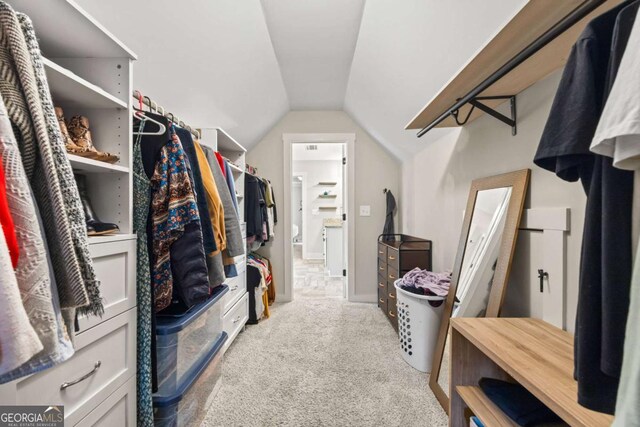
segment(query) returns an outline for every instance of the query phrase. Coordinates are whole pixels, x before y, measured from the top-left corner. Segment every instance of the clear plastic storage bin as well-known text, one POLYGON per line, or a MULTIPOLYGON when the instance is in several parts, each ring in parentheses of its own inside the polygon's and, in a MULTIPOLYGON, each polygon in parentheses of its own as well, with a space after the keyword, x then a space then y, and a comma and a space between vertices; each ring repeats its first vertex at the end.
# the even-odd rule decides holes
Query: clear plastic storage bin
POLYGON ((161 389, 153 395, 154 415, 154 427, 175 427, 200 426, 209 408, 219 389, 221 374, 223 353, 222 348, 228 337, 226 333, 222 332, 219 337, 201 360, 186 373, 178 387, 172 391, 161 389))
POLYGON ((181 317, 158 317, 156 327, 157 376, 159 389, 175 390, 182 381, 188 371, 210 350, 212 345, 223 330, 222 319, 222 305, 221 298, 229 290, 225 284, 213 289, 213 294, 207 301, 195 306, 181 317))

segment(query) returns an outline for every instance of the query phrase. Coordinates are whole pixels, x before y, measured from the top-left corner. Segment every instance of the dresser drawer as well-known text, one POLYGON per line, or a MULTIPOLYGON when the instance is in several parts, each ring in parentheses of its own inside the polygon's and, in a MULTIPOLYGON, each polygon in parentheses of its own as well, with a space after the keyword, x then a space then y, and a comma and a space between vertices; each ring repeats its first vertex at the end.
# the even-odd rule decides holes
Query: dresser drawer
POLYGON ((132 376, 124 385, 119 388, 97 407, 77 424, 78 427, 135 427, 137 423, 136 406, 136 379, 132 376))
POLYGON ((387 255, 387 250, 388 246, 384 244, 380 243, 378 243, 378 258, 379 258, 386 261, 387 255))
POLYGON ((399 274, 398 270, 390 266, 387 266, 387 278, 388 282, 392 283, 399 278, 399 274))
POLYGON ((242 296, 246 291, 246 270, 239 272, 237 277, 229 278, 224 283, 229 287, 229 291, 224 295, 223 300, 223 314, 226 314, 236 303, 242 296))
POLYGON ((89 250, 94 263, 97 279, 100 283, 100 291, 103 301, 105 311, 102 317, 98 316, 83 316, 79 318, 79 332, 89 329, 132 308, 136 305, 136 241, 135 236, 122 240, 100 243, 100 239, 90 239, 89 250))
POLYGON ((387 284, 387 279, 386 277, 382 275, 378 275, 377 278, 377 285, 379 289, 386 290, 387 284))
POLYGON ((389 300, 388 303, 387 310, 387 314, 395 330, 397 331, 398 327, 397 312, 397 308, 395 300, 389 300))
MULTIPOLYGON (((389 247, 387 253, 387 258, 386 256, 388 266, 391 267, 395 268, 396 270, 400 270, 400 266, 399 259, 400 258, 399 251, 398 249, 389 247)), ((404 251, 403 254, 404 256, 404 251)))
POLYGON ((226 349, 240 332, 246 323, 249 317, 249 296, 246 291, 243 296, 236 303, 223 317, 223 329, 227 334, 229 338, 225 344, 225 352, 226 349))
POLYGON ((75 340, 76 354, 66 362, 39 373, 15 382, 16 405, 65 405, 65 424, 75 425, 128 380, 135 375, 136 359, 136 312, 134 308, 77 335, 75 340))
POLYGON ((386 316, 387 312, 387 297, 386 290, 379 287, 378 290, 378 307, 380 307, 385 314, 386 316))
POLYGON ((384 260, 380 258, 378 258, 378 274, 383 276, 386 277, 387 275, 387 267, 386 260, 384 260))
POLYGON ((391 304, 392 300, 395 305, 396 297, 396 290, 393 281, 388 281, 385 289, 387 294, 387 298, 391 304))

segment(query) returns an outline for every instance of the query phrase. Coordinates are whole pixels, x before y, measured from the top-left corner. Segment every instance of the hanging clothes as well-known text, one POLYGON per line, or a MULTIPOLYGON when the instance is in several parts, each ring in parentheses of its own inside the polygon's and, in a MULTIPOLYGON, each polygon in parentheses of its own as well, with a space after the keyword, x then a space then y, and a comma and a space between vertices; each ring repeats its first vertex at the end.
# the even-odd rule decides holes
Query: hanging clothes
POLYGON ((263 208, 265 204, 260 186, 260 181, 257 177, 247 174, 245 177, 245 215, 246 229, 247 245, 254 246, 254 243, 258 243, 258 248, 263 240, 263 208))
MULTIPOLYGON (((638 14, 640 2, 636 1, 621 11, 617 18, 620 28, 629 33, 628 43, 620 61, 619 69, 600 119, 591 146, 591 151, 613 158, 613 165, 618 168, 635 171, 634 201, 640 201, 640 124, 640 59, 637 48, 640 44, 640 18, 638 14)), ((637 248, 637 237, 638 231, 636 227, 632 237, 636 237, 633 248, 636 248, 635 267, 631 278, 630 299, 624 346, 624 353, 616 404, 613 426, 620 427, 635 425, 640 418, 640 330, 638 326, 640 322, 640 259, 637 248)), ((637 226, 638 219, 636 217, 633 224, 637 226)), ((638 214, 638 205, 633 209, 638 214)))
POLYGON ((22 366, 44 348, 31 324, 22 302, 18 285, 4 233, 0 233, 0 309, 4 315, 3 320, 0 324, 0 346, 2 353, 0 360, 0 377, 22 366))
POLYGON ((219 167, 216 162, 213 170, 208 162, 202 146, 197 142, 194 143, 196 153, 202 174, 203 182, 207 196, 207 204, 209 208, 209 215, 214 228, 214 234, 216 241, 217 250, 207 254, 207 264, 209 275, 210 285, 215 286, 223 283, 226 279, 222 257, 222 251, 226 248, 227 242, 225 223, 225 210, 214 178, 213 171, 217 169, 219 172, 219 167))
MULTIPOLYGON (((200 223, 198 209, 188 170, 188 161, 184 152, 178 136, 173 132, 170 142, 161 148, 160 153, 151 182, 152 186, 153 258, 153 266, 152 270, 155 304, 156 311, 160 311, 171 304, 173 293, 174 278, 172 272, 175 263, 171 257, 172 247, 186 232, 187 226, 192 225, 196 231, 200 223)), ((183 281, 183 292, 189 301, 184 302, 188 304, 193 301, 188 290, 195 289, 195 300, 202 296, 202 278, 195 274, 183 281)), ((201 234, 193 233, 186 243, 185 249, 192 248, 198 249, 203 247, 201 234)), ((187 259, 188 253, 177 253, 180 259, 176 260, 184 268, 188 268, 193 260, 187 259)), ((205 276, 206 287, 208 288, 208 280, 205 276)))
POLYGON ((11 263, 10 264, 13 271, 17 266, 19 255, 19 249, 13 219, 11 216, 6 194, 6 186, 4 169, 0 161, 0 227, 4 236, 11 263))
POLYGON ((239 213, 237 197, 235 186, 235 182, 231 168, 228 162, 225 162, 225 173, 224 175, 226 179, 227 186, 229 190, 232 200, 233 205, 235 209, 236 215, 239 216, 239 213))
POLYGON ((395 234, 394 222, 393 218, 396 207, 396 201, 394 196, 390 190, 386 190, 386 211, 385 222, 382 234, 391 235, 395 234))
POLYGON ((612 159, 590 153, 589 148, 611 85, 610 76, 617 73, 617 64, 611 61, 610 52, 618 50, 613 41, 626 43, 626 37, 614 37, 616 18, 628 2, 620 5, 592 20, 587 26, 573 47, 562 77, 534 162, 539 166, 556 173, 562 180, 573 181, 580 179, 587 195, 587 201, 581 258, 580 287, 575 333, 575 372, 578 382, 578 402, 587 408, 606 413, 614 413, 622 357, 624 330, 629 304, 629 285, 631 277, 631 217, 633 185, 633 173, 612 168, 612 159))
POLYGON ((91 257, 84 257, 88 252, 84 219, 68 216, 65 189, 74 188, 75 183, 68 158, 57 156, 57 150, 64 154, 64 146, 56 147, 58 141, 50 139, 47 126, 53 124, 45 115, 40 92, 44 86, 39 86, 33 65, 33 59, 16 15, 6 3, 0 1, 0 63, 2 71, 0 82, 0 92, 7 106, 11 120, 16 129, 24 166, 27 176, 31 183, 46 224, 47 239, 52 246, 51 254, 62 307, 68 324, 72 323, 75 309, 85 307, 93 313, 100 314, 103 310, 97 282, 86 275, 92 267, 91 257), (82 240, 83 235, 75 229, 84 231, 84 244, 78 240, 74 245, 74 235, 82 240))
MULTIPOLYGON (((147 235, 147 222, 151 196, 151 183, 144 170, 141 154, 141 145, 142 135, 136 135, 134 140, 133 153, 133 230, 137 236, 136 257, 137 337, 137 376, 136 380, 137 392, 137 426, 153 427, 152 376, 152 336, 154 332, 152 326, 153 307, 152 302, 150 266, 147 235)), ((139 132, 144 131, 144 121, 140 127, 139 132)))
MULTIPOLYGON (((55 281, 48 260, 46 246, 40 226, 40 220, 27 177, 25 173, 20 153, 3 99, 0 99, 0 155, 5 175, 7 200, 17 236, 22 236, 18 241, 19 251, 22 255, 15 270, 15 278, 21 294, 23 308, 28 314, 35 313, 39 315, 29 315, 29 321, 41 344, 42 350, 31 357, 28 361, 10 371, 4 372, 0 375, 0 384, 43 370, 68 359, 73 355, 74 351, 61 318, 55 281)), ((29 327, 21 332, 29 337, 29 327)), ((31 347, 27 346, 25 351, 29 352, 31 347)))
POLYGON ((265 199, 267 211, 267 219, 269 234, 269 240, 275 236, 275 221, 274 208, 275 204, 273 198, 273 193, 271 185, 269 181, 263 178, 263 183, 265 187, 265 199))
POLYGON ((193 189, 200 214, 200 224, 203 238, 204 250, 208 254, 218 250, 214 233, 211 217, 207 214, 208 210, 206 192, 204 186, 198 158, 191 133, 185 129, 177 127, 175 130, 180 140, 189 162, 193 185, 193 189))

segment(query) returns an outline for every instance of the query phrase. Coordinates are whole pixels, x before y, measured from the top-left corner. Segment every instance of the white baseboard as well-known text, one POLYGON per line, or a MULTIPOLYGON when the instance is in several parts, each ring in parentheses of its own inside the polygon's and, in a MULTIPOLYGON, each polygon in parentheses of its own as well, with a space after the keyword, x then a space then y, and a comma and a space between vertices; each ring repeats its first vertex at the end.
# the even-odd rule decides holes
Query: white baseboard
POLYGON ((373 294, 369 295, 353 295, 350 300, 350 302, 367 303, 377 303, 377 295, 373 294))

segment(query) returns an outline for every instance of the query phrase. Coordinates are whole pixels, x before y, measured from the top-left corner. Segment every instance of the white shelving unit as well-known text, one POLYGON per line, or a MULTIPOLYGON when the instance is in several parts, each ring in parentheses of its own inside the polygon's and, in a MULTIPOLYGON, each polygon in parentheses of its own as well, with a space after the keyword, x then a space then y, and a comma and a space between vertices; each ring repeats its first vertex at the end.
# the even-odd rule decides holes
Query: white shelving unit
MULTIPOLYGON (((229 338, 225 344, 224 351, 226 351, 236 337, 243 329, 248 319, 249 308, 248 303, 248 295, 246 289, 246 253, 236 258, 236 264, 238 272, 238 277, 230 278, 225 282, 229 287, 229 291, 223 298, 223 327, 229 338)), ((244 213, 245 205, 244 201, 245 159, 246 149, 220 127, 211 129, 202 129, 202 142, 213 148, 230 161, 236 190, 240 221, 242 225, 244 246, 246 249, 246 229, 244 225, 244 213)))
POLYGON ((7 0, 15 10, 27 14, 32 20, 43 55, 45 68, 55 106, 62 107, 67 119, 77 114, 89 118, 93 142, 98 149, 120 155, 118 163, 110 164, 73 155, 68 155, 74 171, 85 175, 93 207, 102 220, 119 224, 120 235, 89 237, 89 248, 100 285, 105 311, 103 317, 81 317, 74 344, 77 353, 68 361, 28 377, 0 386, 0 402, 5 405, 48 404, 63 404, 65 408, 65 425, 94 425, 97 418, 104 425, 136 425, 136 273, 136 241, 132 229, 132 135, 131 112, 132 68, 136 55, 104 27, 71 0, 48 0, 44 6, 42 0, 7 0), (61 390, 60 384, 80 378, 99 364, 101 368, 72 388, 61 390))

